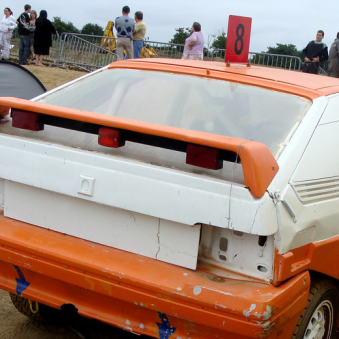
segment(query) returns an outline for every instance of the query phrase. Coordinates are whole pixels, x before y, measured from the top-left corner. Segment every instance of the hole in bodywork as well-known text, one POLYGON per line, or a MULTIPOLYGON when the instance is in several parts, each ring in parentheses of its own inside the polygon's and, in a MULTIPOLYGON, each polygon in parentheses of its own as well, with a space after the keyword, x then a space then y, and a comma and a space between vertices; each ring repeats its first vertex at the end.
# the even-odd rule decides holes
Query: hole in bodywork
POLYGON ((266 245, 267 240, 267 236, 259 236, 258 241, 258 245, 262 247, 266 245))
POLYGON ((239 231, 233 231, 233 235, 236 237, 243 237, 244 233, 239 231))
POLYGON ((221 251, 226 252, 228 247, 228 239, 223 237, 221 239, 220 237, 219 243, 219 247, 221 251))
POLYGON ((262 272, 263 273, 267 273, 268 272, 268 268, 266 266, 262 265, 258 265, 257 267, 258 271, 262 272))
POLYGON ((221 255, 220 253, 219 258, 220 260, 227 261, 227 257, 225 255, 221 255))

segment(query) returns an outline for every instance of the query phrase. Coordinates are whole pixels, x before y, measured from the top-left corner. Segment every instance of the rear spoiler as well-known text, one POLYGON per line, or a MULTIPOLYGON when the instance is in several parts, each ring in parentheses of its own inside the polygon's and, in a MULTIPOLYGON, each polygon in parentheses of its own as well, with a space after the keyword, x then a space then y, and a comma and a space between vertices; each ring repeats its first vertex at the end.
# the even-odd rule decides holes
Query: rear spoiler
POLYGON ((48 125, 80 131, 99 135, 98 144, 115 148, 124 146, 125 141, 129 141, 179 151, 186 153, 186 163, 192 165, 216 170, 222 168, 222 160, 242 163, 245 184, 250 190, 254 197, 261 198, 278 171, 279 167, 274 157, 266 145, 253 141, 172 127, 118 117, 57 106, 10 97, 0 97, 0 106, 11 108, 12 126, 14 127, 36 131, 43 130, 45 124, 48 125))

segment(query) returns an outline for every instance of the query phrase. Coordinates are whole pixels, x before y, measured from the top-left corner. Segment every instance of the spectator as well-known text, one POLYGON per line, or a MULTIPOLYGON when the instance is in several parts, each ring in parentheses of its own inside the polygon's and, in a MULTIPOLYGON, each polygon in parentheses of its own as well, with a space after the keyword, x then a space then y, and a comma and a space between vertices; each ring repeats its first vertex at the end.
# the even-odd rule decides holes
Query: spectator
POLYGON ((133 58, 133 33, 135 29, 135 21, 127 15, 130 13, 130 9, 127 5, 122 8, 122 16, 115 18, 115 27, 117 31, 117 40, 116 44, 117 58, 118 60, 122 60, 124 56, 124 48, 127 54, 127 58, 133 58))
POLYGON ((27 59, 29 58, 30 48, 30 37, 29 20, 30 22, 29 14, 31 11, 31 6, 27 4, 23 7, 25 11, 21 14, 17 20, 18 24, 18 31, 20 39, 19 54, 19 64, 23 65, 27 65, 28 64, 27 59))
POLYGON ((42 63, 44 55, 49 55, 49 50, 52 45, 52 33, 57 35, 56 30, 51 21, 47 19, 47 13, 45 10, 41 10, 39 16, 36 21, 36 27, 34 37, 34 51, 36 55, 36 66, 44 66, 42 63))
POLYGON ((34 39, 35 28, 35 24, 37 17, 37 13, 35 10, 31 10, 30 17, 29 25, 30 29, 30 53, 28 61, 29 62, 34 59, 33 47, 34 39))
POLYGON ((182 57, 182 59, 194 60, 203 60, 203 59, 204 37, 201 31, 201 26, 198 22, 194 22, 192 27, 193 31, 193 32, 185 41, 184 51, 182 57))
POLYGON ((318 30, 316 37, 316 40, 310 41, 307 46, 303 49, 302 54, 302 58, 305 62, 303 67, 302 72, 316 74, 318 73, 319 66, 319 62, 328 60, 328 49, 325 43, 321 42, 324 36, 324 32, 322 30, 318 30))
POLYGON ((334 77, 339 78, 339 31, 337 34, 337 37, 332 44, 330 48, 329 54, 329 58, 328 75, 334 77))
POLYGON ((146 32, 146 25, 143 20, 143 14, 140 10, 135 13, 135 29, 133 33, 133 44, 134 58, 140 58, 144 40, 146 32))
POLYGON ((13 16, 11 9, 7 7, 3 10, 5 15, 0 24, 0 48, 2 51, 2 60, 6 60, 9 58, 10 44, 10 40, 14 29, 17 25, 16 26, 16 21, 13 16))

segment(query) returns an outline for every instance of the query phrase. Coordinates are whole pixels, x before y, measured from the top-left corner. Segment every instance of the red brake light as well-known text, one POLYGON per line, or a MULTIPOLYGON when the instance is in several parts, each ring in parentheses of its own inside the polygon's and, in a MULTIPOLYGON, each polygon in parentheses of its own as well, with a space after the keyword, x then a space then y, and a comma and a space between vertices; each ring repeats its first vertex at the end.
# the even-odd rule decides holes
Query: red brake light
POLYGON ((12 126, 18 128, 35 131, 39 131, 44 129, 44 124, 40 123, 39 120, 39 113, 32 112, 14 109, 13 108, 11 112, 12 122, 12 126))
POLYGON ((193 144, 188 144, 187 147, 186 162, 187 164, 204 168, 211 169, 215 170, 223 168, 223 163, 221 159, 219 159, 219 151, 221 150, 205 146, 193 144))
POLYGON ((101 127, 99 128, 98 139, 98 143, 101 145, 106 147, 117 148, 121 146, 124 146, 125 142, 125 140, 121 140, 120 135, 120 130, 112 128, 106 127, 101 127))

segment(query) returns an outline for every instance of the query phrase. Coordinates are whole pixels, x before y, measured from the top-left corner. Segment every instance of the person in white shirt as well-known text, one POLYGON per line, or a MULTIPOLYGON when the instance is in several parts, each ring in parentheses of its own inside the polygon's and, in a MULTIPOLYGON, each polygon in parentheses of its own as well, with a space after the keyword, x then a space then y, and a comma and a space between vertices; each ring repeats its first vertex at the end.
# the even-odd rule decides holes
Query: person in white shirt
POLYGON ((0 48, 2 51, 2 60, 6 60, 9 58, 10 44, 10 40, 14 29, 17 25, 16 26, 16 21, 10 8, 6 7, 4 10, 5 15, 0 24, 0 48))

